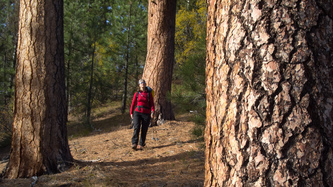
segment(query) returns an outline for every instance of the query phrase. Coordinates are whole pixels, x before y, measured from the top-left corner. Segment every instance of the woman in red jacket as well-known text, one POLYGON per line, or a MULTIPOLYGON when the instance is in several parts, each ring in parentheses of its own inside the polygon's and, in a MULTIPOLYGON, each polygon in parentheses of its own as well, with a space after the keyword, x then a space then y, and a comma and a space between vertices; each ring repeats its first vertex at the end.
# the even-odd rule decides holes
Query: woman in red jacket
POLYGON ((133 120, 134 131, 132 139, 132 148, 141 150, 145 145, 145 142, 149 124, 150 120, 153 116, 155 111, 154 110, 154 103, 152 93, 148 91, 147 87, 146 86, 145 80, 141 79, 140 78, 139 83, 140 91, 139 91, 134 94, 133 100, 131 106, 130 113, 131 117, 133 120), (140 129, 141 127, 141 134, 139 146, 138 144, 140 129))

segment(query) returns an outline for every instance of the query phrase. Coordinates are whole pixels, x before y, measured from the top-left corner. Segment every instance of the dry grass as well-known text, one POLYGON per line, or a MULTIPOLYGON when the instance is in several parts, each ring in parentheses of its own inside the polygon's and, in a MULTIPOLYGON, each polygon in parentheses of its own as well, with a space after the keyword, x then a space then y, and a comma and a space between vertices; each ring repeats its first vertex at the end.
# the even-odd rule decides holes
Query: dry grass
MULTIPOLYGON (((71 152, 76 161, 70 169, 62 173, 57 174, 40 176, 35 186, 203 186, 204 176, 204 163, 203 142, 191 134, 192 129, 195 127, 195 123, 182 121, 169 121, 160 126, 149 128, 147 138, 147 145, 142 151, 138 151, 131 149, 131 137, 134 129, 128 129, 130 120, 129 114, 120 114, 118 109, 113 107, 103 110, 104 114, 95 119, 93 124, 95 131, 80 134, 81 129, 80 124, 73 122, 69 124, 68 128, 70 140, 69 141, 71 152), (158 137, 158 141, 152 139, 158 137)), ((29 186, 33 180, 31 179, 21 179, 13 180, 1 179, 0 186, 29 186)), ((8 150, 2 150, 2 156, 8 155, 8 150)), ((0 170, 3 170, 6 163, 0 163, 0 170)), ((191 116, 182 116, 183 120, 191 116)))

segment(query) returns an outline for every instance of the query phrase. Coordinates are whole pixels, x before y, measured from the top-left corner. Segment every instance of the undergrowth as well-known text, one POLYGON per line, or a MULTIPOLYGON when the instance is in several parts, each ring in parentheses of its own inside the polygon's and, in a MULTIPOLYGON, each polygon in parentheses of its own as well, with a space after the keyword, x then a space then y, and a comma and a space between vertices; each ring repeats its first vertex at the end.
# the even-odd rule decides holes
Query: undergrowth
POLYGON ((205 124, 206 118, 206 105, 205 94, 203 93, 197 93, 192 91, 188 91, 187 89, 180 85, 179 85, 174 84, 172 90, 173 88, 173 93, 171 97, 172 101, 173 104, 174 102, 174 112, 179 115, 187 113, 188 114, 190 114, 187 120, 195 123, 196 127, 192 130, 192 134, 197 137, 203 137, 204 133, 205 124))
POLYGON ((12 128, 13 114, 12 110, 8 108, 10 108, 10 106, 4 106, 0 107, 0 147, 5 147, 9 145, 10 145, 11 141, 12 128))

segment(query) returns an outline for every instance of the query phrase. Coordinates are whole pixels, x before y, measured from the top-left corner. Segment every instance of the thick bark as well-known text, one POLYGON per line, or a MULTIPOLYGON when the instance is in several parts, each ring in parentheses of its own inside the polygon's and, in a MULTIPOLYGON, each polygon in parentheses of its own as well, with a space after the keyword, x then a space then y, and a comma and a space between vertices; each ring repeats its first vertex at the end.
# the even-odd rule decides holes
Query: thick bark
POLYGON ((206 84, 207 100, 207 123, 205 135, 206 151, 205 186, 329 186, 333 184, 333 138, 332 134, 333 74, 332 63, 333 36, 332 5, 331 1, 296 0, 268 1, 242 1, 208 0, 206 84))
POLYGON ((5 175, 7 178, 30 177, 47 173, 54 173, 60 171, 72 161, 67 137, 66 120, 67 116, 66 109, 65 86, 64 58, 63 41, 63 1, 59 0, 20 0, 20 15, 17 58, 17 68, 15 80, 15 89, 14 116, 12 140, 10 158, 7 170, 5 175))
POLYGON ((154 89, 154 99, 156 111, 154 120, 161 112, 164 119, 169 120, 174 120, 174 114, 172 109, 171 102, 167 97, 171 90, 171 86, 174 61, 174 48, 175 26, 176 4, 176 0, 160 0, 158 1, 149 1, 148 18, 148 35, 147 54, 143 77, 146 81, 148 86, 154 89))

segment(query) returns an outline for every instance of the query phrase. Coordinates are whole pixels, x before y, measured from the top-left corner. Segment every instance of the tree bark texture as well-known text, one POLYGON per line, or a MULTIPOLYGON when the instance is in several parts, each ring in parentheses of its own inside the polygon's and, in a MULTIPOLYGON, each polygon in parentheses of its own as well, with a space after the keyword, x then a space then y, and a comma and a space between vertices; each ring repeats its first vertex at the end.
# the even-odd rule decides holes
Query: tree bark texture
POLYGON ((206 82, 207 102, 207 124, 205 134, 206 149, 205 174, 205 186, 331 186, 333 182, 333 134, 332 130, 333 79, 332 59, 333 45, 333 8, 332 1, 326 0, 270 0, 266 1, 258 0, 208 0, 206 82))
POLYGON ((61 171, 72 159, 68 143, 66 124, 67 115, 66 110, 65 85, 63 26, 63 0, 20 0, 20 15, 17 58, 17 65, 15 81, 15 91, 14 114, 13 131, 10 158, 5 176, 8 178, 30 177, 47 173, 53 173, 61 171))
POLYGON ((155 115, 155 120, 161 112, 163 119, 170 120, 174 120, 174 114, 172 108, 170 99, 166 98, 171 91, 171 86, 173 70, 174 60, 175 17, 176 13, 176 0, 160 0, 156 1, 150 0, 148 7, 148 35, 147 54, 143 77, 146 81, 148 86, 150 86, 154 91, 154 100, 156 112, 155 115))

